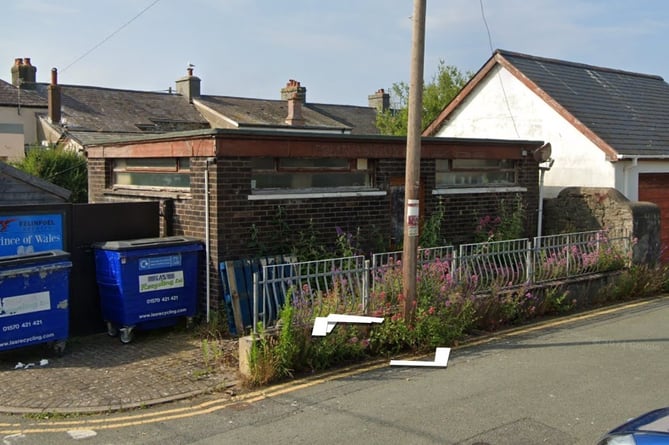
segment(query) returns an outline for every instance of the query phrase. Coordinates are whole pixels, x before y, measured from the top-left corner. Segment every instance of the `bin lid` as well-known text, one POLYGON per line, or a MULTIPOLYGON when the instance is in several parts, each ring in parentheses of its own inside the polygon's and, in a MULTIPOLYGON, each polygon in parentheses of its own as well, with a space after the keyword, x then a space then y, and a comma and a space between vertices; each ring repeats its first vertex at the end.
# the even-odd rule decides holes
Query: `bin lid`
POLYGON ((106 250, 126 250, 141 249, 157 247, 173 246, 197 244, 202 244, 202 240, 194 237, 180 236, 171 236, 169 237, 149 238, 129 240, 123 240, 102 242, 93 244, 94 249, 95 248, 106 250))
POLYGON ((4 256, 0 256, 0 269, 7 267, 20 266, 41 263, 50 263, 58 261, 69 260, 70 254, 67 252, 60 250, 47 250, 49 251, 37 252, 28 254, 4 256))

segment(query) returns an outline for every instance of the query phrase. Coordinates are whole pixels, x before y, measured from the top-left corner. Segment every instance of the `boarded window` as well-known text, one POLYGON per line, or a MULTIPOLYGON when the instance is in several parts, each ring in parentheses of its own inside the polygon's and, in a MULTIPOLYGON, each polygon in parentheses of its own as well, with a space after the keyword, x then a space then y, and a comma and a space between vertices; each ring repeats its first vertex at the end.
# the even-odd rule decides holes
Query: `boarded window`
POLYGON ((370 188, 372 184, 372 175, 366 159, 322 158, 254 158, 252 162, 252 186, 254 190, 319 189, 358 188, 370 188))
POLYGON ((114 160, 113 167, 113 186, 128 187, 164 188, 175 189, 188 189, 190 186, 190 158, 134 158, 132 159, 122 159, 114 160))
POLYGON ((436 184, 437 188, 454 187, 508 186, 517 184, 517 172, 513 161, 509 160, 483 159, 456 159, 450 160, 444 159, 436 160, 436 184))

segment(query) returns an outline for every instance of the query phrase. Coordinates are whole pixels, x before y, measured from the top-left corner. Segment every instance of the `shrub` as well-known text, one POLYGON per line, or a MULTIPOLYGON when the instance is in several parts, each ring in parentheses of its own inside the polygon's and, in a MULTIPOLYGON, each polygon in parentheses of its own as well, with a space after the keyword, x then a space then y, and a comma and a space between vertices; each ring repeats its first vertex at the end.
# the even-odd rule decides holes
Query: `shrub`
POLYGON ((373 315, 385 317, 385 323, 374 327, 371 338, 372 352, 383 354, 395 353, 404 350, 427 350, 439 346, 450 345, 463 336, 472 325, 476 317, 471 290, 466 286, 457 285, 453 282, 450 272, 450 261, 438 259, 420 267, 417 273, 416 300, 416 317, 414 325, 407 324, 403 317, 404 309, 404 298, 401 292, 401 263, 397 262, 388 267, 383 268, 375 279, 375 288, 370 297, 370 310, 373 315))
POLYGON ((524 232, 525 209, 521 194, 516 194, 512 203, 504 200, 500 199, 497 216, 486 215, 478 219, 475 231, 475 239, 479 242, 486 242, 516 239, 521 238, 524 232))
POLYGON ((614 302, 646 297, 668 291, 669 289, 669 267, 662 265, 658 266, 642 265, 632 265, 631 267, 622 271, 614 280, 611 284, 601 289, 598 295, 597 301, 601 303, 614 302))
POLYGON ((277 342, 273 337, 266 332, 261 324, 258 325, 258 335, 253 334, 252 345, 249 354, 248 360, 250 375, 245 383, 251 386, 265 385, 278 379, 278 362, 274 350, 277 342))
POLYGON ((22 160, 12 164, 17 168, 42 179, 64 188, 71 192, 70 201, 76 203, 87 202, 88 190, 88 186, 87 163, 84 157, 75 152, 62 149, 58 147, 47 149, 40 147, 34 147, 28 150, 26 157, 22 160))
MULTIPOLYGON (((363 314, 357 287, 348 284, 346 275, 334 272, 332 277, 319 279, 317 291, 305 284, 299 289, 292 288, 287 299, 290 303, 282 309, 277 329, 272 335, 262 331, 252 351, 252 372, 258 374, 251 380, 259 385, 299 373, 327 369, 333 366, 359 361, 371 355, 388 355, 406 351, 427 352, 437 347, 452 346, 475 329, 494 330, 504 326, 523 323, 535 317, 547 314, 559 314, 572 310, 576 303, 562 285, 513 285, 509 278, 510 272, 501 266, 493 270, 486 281, 487 293, 481 295, 481 277, 461 271, 457 282, 453 279, 451 258, 439 258, 419 267, 416 276, 415 318, 411 324, 405 318, 405 299, 403 294, 401 261, 392 260, 372 272, 372 282, 367 309, 369 315, 385 318, 383 323, 371 325, 349 325, 341 323, 325 337, 311 337, 311 331, 315 318, 335 313, 363 314)), ((621 272, 606 294, 612 299, 631 298, 665 290, 669 287, 669 272, 665 269, 636 266, 621 272)), ((623 267, 630 259, 597 238, 595 246, 568 249, 570 264, 576 262, 580 270, 595 271, 623 267)), ((341 253, 350 254, 355 252, 353 237, 338 229, 336 243, 341 253)), ((556 250, 554 262, 543 265, 545 278, 568 262, 556 250)), ((498 243, 486 243, 487 250, 498 248, 498 243)))

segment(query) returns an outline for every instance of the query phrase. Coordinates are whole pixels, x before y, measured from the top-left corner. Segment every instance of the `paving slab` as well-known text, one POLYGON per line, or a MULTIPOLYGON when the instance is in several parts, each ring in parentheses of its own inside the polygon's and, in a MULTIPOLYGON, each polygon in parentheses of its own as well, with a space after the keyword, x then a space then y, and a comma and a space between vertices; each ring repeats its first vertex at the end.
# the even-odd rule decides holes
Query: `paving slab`
POLYGON ((0 360, 0 413, 86 413, 105 412, 149 406, 218 391, 238 385, 238 371, 233 359, 225 363, 221 356, 235 350, 236 346, 229 344, 228 350, 211 351, 212 341, 203 348, 203 341, 190 331, 170 329, 138 332, 131 343, 125 344, 105 333, 69 339, 63 356, 58 356, 44 344, 1 352, 0 360))

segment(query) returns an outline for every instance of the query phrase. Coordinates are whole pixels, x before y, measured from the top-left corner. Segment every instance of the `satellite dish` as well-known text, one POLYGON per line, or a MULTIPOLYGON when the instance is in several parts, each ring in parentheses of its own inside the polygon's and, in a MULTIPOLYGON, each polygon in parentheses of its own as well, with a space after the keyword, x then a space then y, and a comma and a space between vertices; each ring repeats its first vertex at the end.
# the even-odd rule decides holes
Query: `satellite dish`
POLYGON ((549 141, 543 145, 535 150, 533 153, 533 158, 539 163, 545 162, 549 160, 552 153, 552 147, 549 141))

